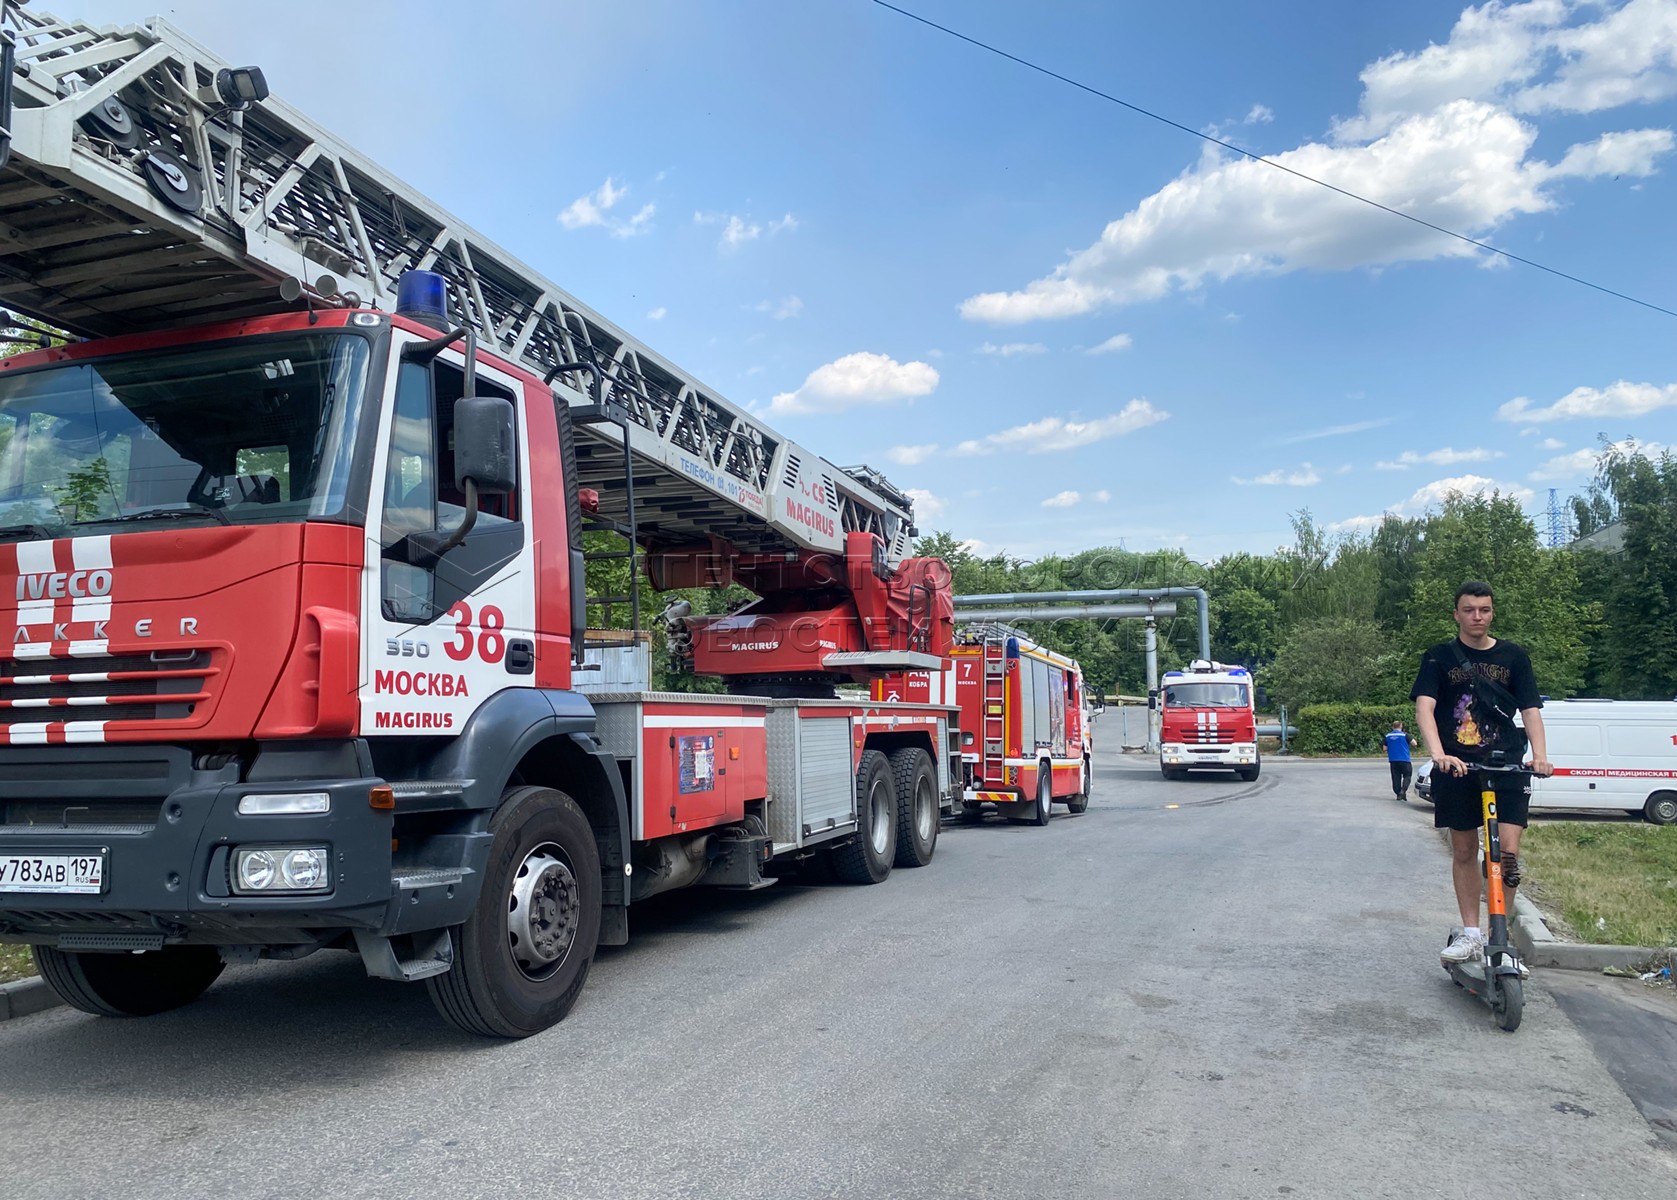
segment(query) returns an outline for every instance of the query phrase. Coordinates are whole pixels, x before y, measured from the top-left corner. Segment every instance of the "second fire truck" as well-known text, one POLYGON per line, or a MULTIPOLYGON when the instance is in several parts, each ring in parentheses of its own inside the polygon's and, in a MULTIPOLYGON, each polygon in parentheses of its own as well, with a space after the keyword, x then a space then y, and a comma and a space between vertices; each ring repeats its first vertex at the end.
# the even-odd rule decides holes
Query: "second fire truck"
POLYGON ((1166 672, 1161 682, 1160 706, 1159 763, 1164 779, 1185 779, 1191 770, 1232 769, 1241 780, 1252 781, 1259 777, 1261 762, 1257 742, 1253 678, 1246 668, 1197 659, 1186 670, 1166 672))

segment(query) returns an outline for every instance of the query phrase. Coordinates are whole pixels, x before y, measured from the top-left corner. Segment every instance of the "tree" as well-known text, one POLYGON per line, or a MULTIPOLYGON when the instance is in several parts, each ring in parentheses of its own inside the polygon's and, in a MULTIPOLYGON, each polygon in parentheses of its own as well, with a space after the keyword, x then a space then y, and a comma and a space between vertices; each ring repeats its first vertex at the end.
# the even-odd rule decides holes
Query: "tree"
POLYGON ((1373 684, 1393 648, 1390 637, 1372 618, 1328 615, 1304 621, 1291 631, 1265 676, 1269 693, 1295 710, 1304 704, 1353 702, 1373 699, 1373 684))
POLYGON ((1402 641, 1413 666, 1427 647, 1457 635, 1452 616, 1456 588, 1468 580, 1481 580, 1493 586, 1497 616, 1492 635, 1519 643, 1529 651, 1540 688, 1548 695, 1575 695, 1584 682, 1589 636, 1600 621, 1600 606, 1582 595, 1575 557, 1570 551, 1544 549, 1538 543, 1536 529, 1515 497, 1494 493, 1490 496, 1452 494, 1440 513, 1428 519, 1416 566, 1410 610, 1402 641))
POLYGON ((1623 525, 1622 549, 1616 553, 1585 552, 1585 573, 1602 596, 1605 620, 1593 654, 1593 681, 1617 698, 1667 699, 1677 694, 1677 460, 1667 451, 1654 460, 1634 449, 1609 447, 1600 461, 1592 502, 1602 499, 1623 525))

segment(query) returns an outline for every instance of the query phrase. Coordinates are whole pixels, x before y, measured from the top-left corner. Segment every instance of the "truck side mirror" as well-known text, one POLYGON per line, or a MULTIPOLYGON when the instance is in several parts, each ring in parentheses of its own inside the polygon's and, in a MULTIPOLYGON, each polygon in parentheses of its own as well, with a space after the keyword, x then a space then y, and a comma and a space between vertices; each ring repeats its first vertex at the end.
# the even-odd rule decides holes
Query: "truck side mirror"
POLYGON ((489 396, 464 396, 454 404, 454 470, 456 487, 464 492, 468 479, 474 481, 479 494, 503 494, 516 490, 517 466, 513 404, 504 398, 489 396))
POLYGON ((1159 693, 1157 689, 1150 689, 1148 693, 1148 708, 1155 711, 1159 706, 1159 693))
POLYGON ((1267 710, 1269 706, 1269 700, 1267 689, 1261 685, 1255 688, 1255 696, 1256 704, 1258 708, 1267 710))

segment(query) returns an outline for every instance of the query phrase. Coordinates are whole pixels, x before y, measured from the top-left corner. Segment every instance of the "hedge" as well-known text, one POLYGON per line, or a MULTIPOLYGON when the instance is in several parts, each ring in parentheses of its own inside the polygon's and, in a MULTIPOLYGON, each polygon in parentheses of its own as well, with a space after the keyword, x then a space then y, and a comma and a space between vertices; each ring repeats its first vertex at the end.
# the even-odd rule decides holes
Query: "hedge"
POLYGON ((1344 703, 1311 705, 1300 709, 1297 718, 1298 735, 1289 743, 1291 748, 1302 754, 1372 754, 1383 751, 1383 738, 1390 731, 1394 721, 1404 720, 1406 732, 1413 736, 1414 709, 1412 704, 1388 705, 1344 703))

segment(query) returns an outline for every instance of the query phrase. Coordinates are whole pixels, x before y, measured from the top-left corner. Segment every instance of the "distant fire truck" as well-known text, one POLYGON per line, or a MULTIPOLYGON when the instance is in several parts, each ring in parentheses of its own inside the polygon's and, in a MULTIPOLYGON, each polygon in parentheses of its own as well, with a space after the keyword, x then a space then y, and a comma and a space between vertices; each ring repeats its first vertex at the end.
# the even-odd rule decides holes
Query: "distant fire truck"
MULTIPOLYGON (((946 567, 908 556, 915 532, 908 498, 868 468, 840 468, 764 426, 277 100, 256 70, 230 68, 162 22, 105 31, 3 3, 17 65, 0 96, 0 225, 7 305, 83 338, 0 361, 0 942, 32 944, 45 980, 72 1006, 107 1016, 142 1016, 192 1001, 231 963, 353 950, 375 978, 424 982, 445 1019, 478 1035, 523 1037, 561 1020, 582 990, 597 946, 627 941, 631 905, 675 887, 762 888, 782 863, 820 858, 844 881, 867 884, 928 860, 963 784, 958 709, 949 697, 912 702, 838 698, 834 684, 947 667, 953 622, 946 567), (762 599, 720 618, 667 610, 672 643, 726 695, 651 691, 642 639, 591 634, 582 533, 615 530, 660 589, 742 583, 762 599)), ((1018 785, 1076 748, 1062 716, 1019 750, 1018 785)), ((834 896, 834 928, 854 921, 834 896)))
POLYGON ((1253 680, 1246 668, 1196 659, 1186 670, 1166 672, 1161 682, 1160 706, 1159 763, 1165 779, 1184 779, 1190 771, 1210 768, 1231 769, 1244 781, 1257 780, 1261 765, 1257 743, 1253 680))
POLYGON ((875 681, 875 699, 921 703, 955 703, 959 707, 965 777, 961 798, 964 816, 978 818, 988 803, 1015 821, 1047 825, 1053 803, 1063 803, 1071 813, 1083 813, 1088 806, 1091 781, 1092 736, 1087 723, 1082 669, 1076 661, 1043 647, 1016 629, 996 622, 961 627, 950 651, 951 666, 943 672, 912 672, 875 681))

